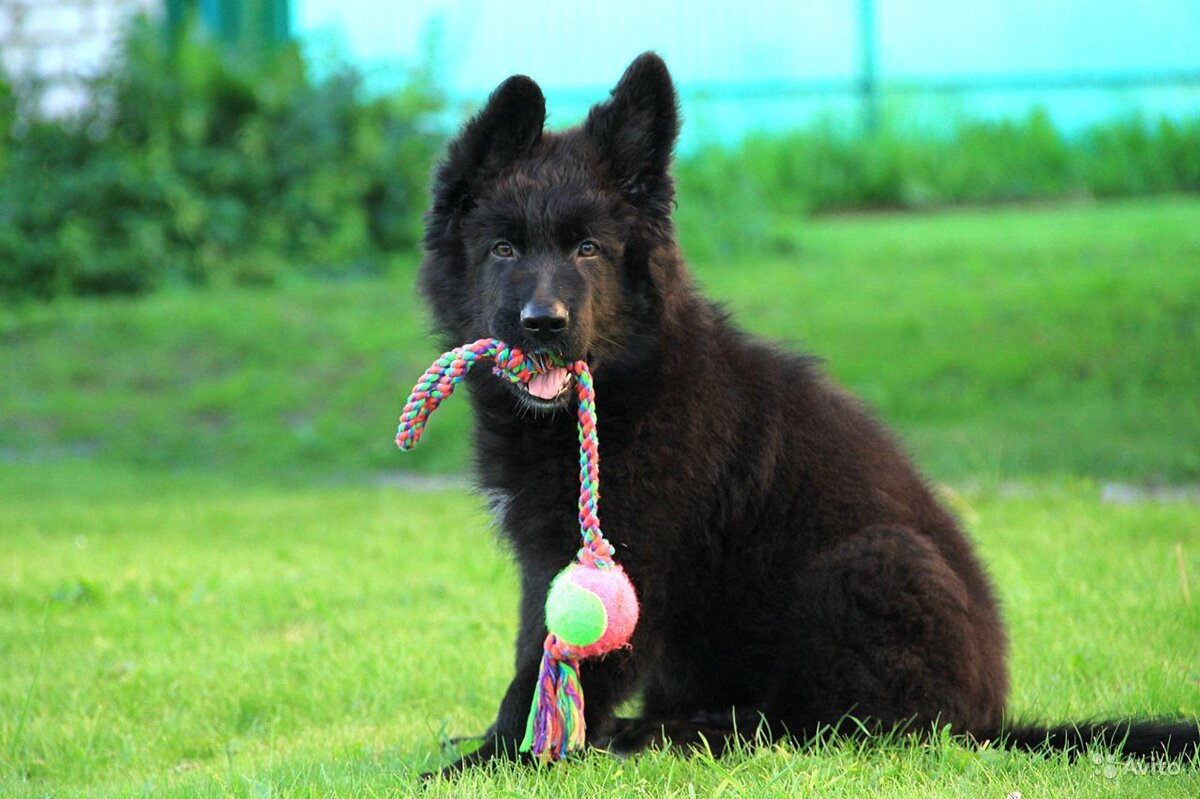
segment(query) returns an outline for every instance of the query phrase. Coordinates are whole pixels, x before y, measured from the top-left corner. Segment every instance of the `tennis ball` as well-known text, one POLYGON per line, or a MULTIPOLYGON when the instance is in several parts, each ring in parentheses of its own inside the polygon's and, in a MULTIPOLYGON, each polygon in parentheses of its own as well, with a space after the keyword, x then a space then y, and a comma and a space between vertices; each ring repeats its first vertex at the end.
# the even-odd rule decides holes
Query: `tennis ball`
POLYGON ((549 631, 569 645, 580 658, 603 654, 627 645, 637 622, 640 607, 632 585, 622 566, 603 569, 576 563, 569 566, 557 575, 551 584, 546 603, 546 621, 549 631))

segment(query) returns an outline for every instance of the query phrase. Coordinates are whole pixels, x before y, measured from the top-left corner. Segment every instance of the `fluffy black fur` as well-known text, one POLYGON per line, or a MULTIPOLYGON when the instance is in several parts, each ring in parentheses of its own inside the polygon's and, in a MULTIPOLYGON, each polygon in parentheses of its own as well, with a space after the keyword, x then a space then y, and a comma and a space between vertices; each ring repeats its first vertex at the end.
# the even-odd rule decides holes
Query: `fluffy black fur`
MULTIPOLYGON (((602 524, 639 593, 643 614, 630 648, 582 665, 589 741, 623 753, 652 743, 708 741, 718 751, 736 735, 733 720, 801 740, 854 717, 856 730, 925 730, 948 723, 957 734, 1024 747, 1080 748, 1097 741, 1133 754, 1194 755, 1200 735, 1196 722, 1102 722, 1051 728, 1005 726, 1005 638, 994 593, 968 541, 885 429, 854 399, 825 379, 813 363, 745 335, 694 288, 673 236, 670 161, 679 126, 675 87, 661 58, 647 52, 632 63, 607 102, 594 107, 581 127, 555 134, 544 131, 545 103, 537 84, 523 75, 507 79, 451 145, 436 177, 420 280, 447 346, 493 335, 520 347, 587 359, 596 378, 602 463, 602 524), (643 697, 643 719, 617 720, 613 707, 639 690, 643 697), (555 325, 527 323, 531 307, 555 325)), ((577 551, 577 440, 569 394, 543 401, 478 369, 470 375, 477 473, 515 554, 522 590, 514 676, 482 747, 453 767, 514 753, 528 713, 544 637, 543 604, 549 581, 577 551)))

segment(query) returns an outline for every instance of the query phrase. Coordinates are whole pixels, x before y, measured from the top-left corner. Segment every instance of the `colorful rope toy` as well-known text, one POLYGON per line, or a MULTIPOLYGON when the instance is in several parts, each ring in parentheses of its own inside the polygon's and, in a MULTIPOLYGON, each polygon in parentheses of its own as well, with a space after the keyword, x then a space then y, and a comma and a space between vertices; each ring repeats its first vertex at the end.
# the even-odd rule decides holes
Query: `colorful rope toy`
POLYGON ((551 369, 565 368, 576 380, 580 461, 579 523, 583 542, 575 560, 553 579, 546 600, 547 629, 542 662, 521 752, 531 752, 543 760, 556 760, 583 747, 586 737, 583 694, 579 676, 579 660, 603 654, 628 645, 638 618, 638 603, 634 589, 622 567, 613 560, 615 549, 601 533, 597 510, 599 495, 599 463, 594 384, 585 361, 567 362, 553 355, 527 355, 497 339, 487 338, 455 348, 439 357, 416 384, 402 412, 396 442, 401 451, 411 449, 418 442, 429 416, 481 358, 494 361, 493 373, 514 383, 525 383, 551 369))

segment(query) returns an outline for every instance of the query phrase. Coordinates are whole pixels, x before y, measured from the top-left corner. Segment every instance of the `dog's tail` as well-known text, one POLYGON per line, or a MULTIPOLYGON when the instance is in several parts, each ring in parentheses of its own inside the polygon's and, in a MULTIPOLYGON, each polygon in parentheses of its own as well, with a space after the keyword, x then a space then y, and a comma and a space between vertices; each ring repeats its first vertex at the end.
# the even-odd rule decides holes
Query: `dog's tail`
POLYGON ((1166 719, 1137 720, 1133 718, 1048 725, 1017 723, 1010 723, 994 734, 987 737, 1002 747, 1030 751, 1063 751, 1072 756, 1079 756, 1094 746, 1109 750, 1124 756, 1150 759, 1189 760, 1200 762, 1200 722, 1166 719))

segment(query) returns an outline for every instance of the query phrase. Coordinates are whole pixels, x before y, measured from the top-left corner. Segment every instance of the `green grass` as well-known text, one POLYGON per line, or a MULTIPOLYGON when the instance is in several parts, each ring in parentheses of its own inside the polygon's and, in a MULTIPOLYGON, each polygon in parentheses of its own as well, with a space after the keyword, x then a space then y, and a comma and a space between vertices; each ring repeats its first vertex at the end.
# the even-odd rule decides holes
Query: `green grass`
MULTIPOLYGON (((454 492, 419 493, 381 486, 269 487, 114 470, 107 473, 64 464, 0 468, 0 524, 6 548, 0 579, 0 789, 3 796, 418 796, 414 773, 439 761, 446 736, 478 732, 488 724, 508 679, 516 590, 513 569, 495 545, 488 520, 468 495, 454 492)), ((1125 713, 1200 715, 1200 679, 1195 648, 1200 632, 1200 509, 1190 503, 1101 506, 1096 483, 1063 480, 1051 486, 980 485, 950 498, 972 527, 1002 596, 1012 638, 1013 708, 1019 714, 1052 720, 1125 713), (1192 605, 1186 605, 1174 554, 1179 543, 1191 580, 1192 605)), ((432 785, 423 795, 621 796, 862 795, 1098 795, 1195 796, 1200 772, 1107 779, 1095 764, 973 750, 946 741, 930 746, 903 744, 796 751, 789 747, 753 749, 721 761, 650 755, 621 762, 600 754, 551 769, 472 773, 455 785, 432 785)))
POLYGON ((1062 473, 1158 480, 1194 480, 1200 477, 1200 448, 1180 445, 1200 439, 1200 200, 1182 199, 1128 204, 998 208, 933 215, 829 219, 804 229, 798 254, 743 267, 707 267, 700 272, 709 294, 729 298, 738 318, 758 333, 795 342, 826 358, 830 371, 900 430, 926 469, 942 478, 981 473, 1013 476, 1062 473))
MULTIPOLYGON (((928 471, 939 478, 1076 474, 1137 480, 1188 481, 1200 480, 1200 448, 1181 444, 1200 440, 1200 198, 1176 198, 1117 203, 961 211, 927 216, 841 217, 783 223, 776 234, 795 251, 788 256, 694 263, 699 282, 749 329, 826 357, 830 371, 897 427, 928 471)), ((164 293, 140 300, 67 301, 0 309, 0 373, 17 377, 0 381, 0 460, 27 464, 69 457, 141 467, 235 471, 254 478, 340 475, 403 468, 435 473, 461 469, 466 461, 466 403, 450 403, 430 428, 430 444, 399 460, 390 441, 393 423, 409 386, 439 351, 412 285, 412 267, 396 278, 338 283, 299 282, 274 291, 246 289, 164 293)))
MULTIPOLYGON (((476 500, 461 491, 416 492, 389 478, 399 468, 432 475, 465 468, 467 403, 448 402, 417 451, 399 456, 390 440, 403 394, 438 351, 411 285, 411 269, 393 279, 158 294, 141 300, 65 301, 0 309, 0 768, 0 796, 810 796, 1196 796, 1200 772, 1105 777, 1103 766, 935 743, 753 748, 722 760, 651 754, 621 761, 599 754, 546 770, 503 768, 417 788, 415 774, 444 760, 449 736, 484 730, 509 678, 516 600, 514 574, 476 500)), ((1100 501, 1104 481, 1196 482, 1200 469, 1200 198, 1171 198, 1117 204, 1000 208, 918 216, 833 217, 780 224, 774 235, 791 255, 693 264, 700 283, 754 331, 827 357, 829 370, 896 426, 970 528, 997 583, 1011 632, 1014 713, 1049 720, 1135 713, 1200 717, 1200 503, 1100 501)))

